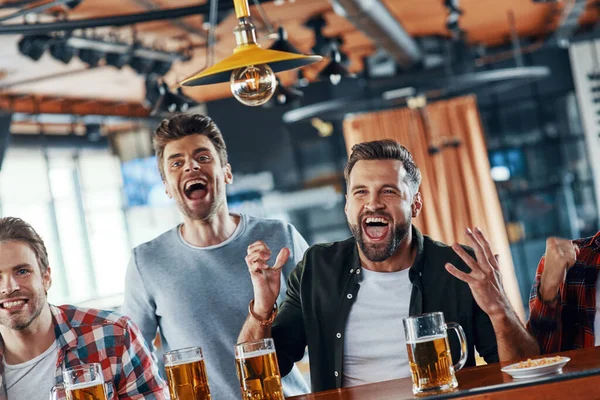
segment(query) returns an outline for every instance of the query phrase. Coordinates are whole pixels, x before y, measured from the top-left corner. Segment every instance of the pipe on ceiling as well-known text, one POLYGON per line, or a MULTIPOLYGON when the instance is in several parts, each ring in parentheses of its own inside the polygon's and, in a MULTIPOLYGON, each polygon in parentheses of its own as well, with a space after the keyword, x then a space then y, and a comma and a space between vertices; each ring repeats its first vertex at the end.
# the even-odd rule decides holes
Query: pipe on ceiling
POLYGON ((565 48, 569 46, 570 39, 579 26, 579 19, 586 9, 587 4, 587 0, 571 0, 571 3, 566 5, 562 16, 553 36, 559 46, 565 48))
MULTIPOLYGON (((80 29, 86 29, 111 26, 112 27, 118 27, 153 21, 175 19, 193 15, 208 14, 210 10, 210 4, 203 4, 198 6, 194 6, 177 8, 163 9, 133 14, 117 15, 95 18, 46 23, 24 24, 0 24, 0 35, 11 35, 15 34, 32 35, 40 35, 63 31, 72 31, 80 29)), ((218 11, 229 11, 233 9, 233 4, 228 1, 219 2, 218 11)))
POLYGON ((331 0, 335 12, 348 20, 358 29, 368 36, 376 45, 385 50, 394 58, 400 67, 407 69, 419 63, 423 60, 423 53, 415 41, 406 31, 398 21, 380 0, 331 0))

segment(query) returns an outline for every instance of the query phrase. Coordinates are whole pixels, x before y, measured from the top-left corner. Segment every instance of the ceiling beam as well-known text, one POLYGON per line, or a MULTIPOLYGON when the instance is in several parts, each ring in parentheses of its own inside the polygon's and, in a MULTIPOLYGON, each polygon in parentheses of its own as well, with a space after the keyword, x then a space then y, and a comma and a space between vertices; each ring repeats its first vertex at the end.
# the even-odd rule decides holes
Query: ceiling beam
MULTIPOLYGON (((189 16, 198 15, 204 15, 210 13, 210 3, 201 5, 186 7, 155 10, 142 13, 138 13, 117 15, 96 18, 73 20, 69 20, 57 22, 28 24, 12 24, 0 25, 0 35, 12 35, 16 34, 31 35, 40 35, 63 31, 70 31, 103 27, 119 27, 137 24, 146 22, 176 19, 189 16)), ((218 2, 218 11, 229 11, 233 10, 233 2, 228 0, 218 2)))
POLYGON ((145 118, 149 117, 149 111, 140 103, 105 100, 100 100, 83 98, 79 99, 75 98, 65 98, 54 96, 48 96, 25 94, 0 94, 0 108, 14 113, 31 114, 35 115, 40 114, 68 114, 76 116, 85 116, 89 115, 104 116, 110 116, 134 118, 145 118))

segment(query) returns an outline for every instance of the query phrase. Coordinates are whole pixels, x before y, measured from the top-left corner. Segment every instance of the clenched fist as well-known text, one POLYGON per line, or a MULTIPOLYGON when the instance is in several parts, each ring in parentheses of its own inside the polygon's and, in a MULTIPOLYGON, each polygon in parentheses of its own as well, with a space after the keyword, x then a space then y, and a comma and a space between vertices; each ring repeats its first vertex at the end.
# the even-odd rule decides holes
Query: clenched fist
POLYGON ((540 287, 539 290, 542 300, 546 301, 550 301, 554 300, 558 292, 560 285, 565 281, 567 270, 575 265, 579 250, 578 246, 569 240, 553 237, 549 237, 546 242, 546 249, 544 269, 542 274, 540 287))
POLYGON ((281 249, 277 257, 273 266, 269 267, 267 263, 271 257, 271 252, 267 245, 260 240, 249 245, 245 259, 250 272, 254 291, 254 313, 265 319, 270 315, 279 294, 281 282, 281 269, 288 259, 290 255, 290 250, 286 248, 281 249))

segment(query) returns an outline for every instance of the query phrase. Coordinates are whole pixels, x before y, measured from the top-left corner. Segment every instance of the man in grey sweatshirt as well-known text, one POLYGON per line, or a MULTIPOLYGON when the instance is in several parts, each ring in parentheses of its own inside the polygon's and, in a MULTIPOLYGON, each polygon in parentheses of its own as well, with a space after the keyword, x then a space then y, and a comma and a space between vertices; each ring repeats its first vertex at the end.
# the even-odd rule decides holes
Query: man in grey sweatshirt
MULTIPOLYGON (((174 198, 183 216, 184 222, 154 239, 135 248, 127 271, 123 312, 137 324, 147 342, 152 343, 159 329, 163 351, 195 346, 202 347, 207 368, 210 391, 214 399, 240 399, 240 391, 235 366, 234 345, 247 314, 249 301, 253 298, 253 287, 244 261, 249 244, 261 239, 269 247, 291 253, 289 259, 282 269, 283 283, 309 246, 292 225, 280 221, 255 218, 247 215, 230 213, 228 209, 225 186, 234 182, 223 138, 217 126, 210 118, 200 115, 178 115, 162 122, 154 134, 154 144, 159 168, 168 196, 174 198)), ((308 387, 296 369, 283 380, 285 395, 308 393, 308 387)), ((279 253, 276 262, 283 260, 286 254, 279 253)), ((282 285, 280 299, 284 297, 286 286, 282 285)))

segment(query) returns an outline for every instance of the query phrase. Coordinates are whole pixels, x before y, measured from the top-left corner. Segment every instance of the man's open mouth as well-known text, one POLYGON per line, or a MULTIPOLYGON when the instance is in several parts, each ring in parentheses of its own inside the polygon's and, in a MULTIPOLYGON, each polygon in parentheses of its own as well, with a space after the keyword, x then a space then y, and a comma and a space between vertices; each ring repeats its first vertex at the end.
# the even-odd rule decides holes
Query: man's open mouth
POLYGON ((0 303, 0 308, 11 311, 9 310, 17 310, 23 307, 28 301, 29 300, 23 299, 19 299, 17 300, 10 300, 0 303))
POLYGON ((186 183, 184 188, 184 192, 187 197, 192 200, 199 199, 203 197, 207 194, 207 186, 205 181, 199 180, 191 180, 186 183))
POLYGON ((367 217, 363 223, 363 230, 368 237, 372 240, 380 240, 386 237, 389 231, 390 223, 388 219, 384 217, 367 217))

